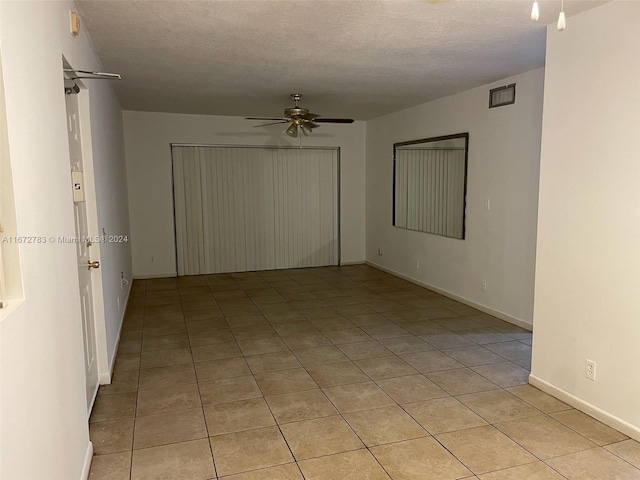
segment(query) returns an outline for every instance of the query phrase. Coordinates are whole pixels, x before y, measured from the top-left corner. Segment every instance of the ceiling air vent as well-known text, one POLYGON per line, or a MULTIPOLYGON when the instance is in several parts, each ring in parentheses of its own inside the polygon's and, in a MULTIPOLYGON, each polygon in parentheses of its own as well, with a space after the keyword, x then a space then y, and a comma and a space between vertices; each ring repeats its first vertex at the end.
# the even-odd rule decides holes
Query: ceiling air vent
POLYGON ((489 108, 493 108, 508 105, 515 103, 516 83, 496 88, 490 90, 490 97, 489 108))

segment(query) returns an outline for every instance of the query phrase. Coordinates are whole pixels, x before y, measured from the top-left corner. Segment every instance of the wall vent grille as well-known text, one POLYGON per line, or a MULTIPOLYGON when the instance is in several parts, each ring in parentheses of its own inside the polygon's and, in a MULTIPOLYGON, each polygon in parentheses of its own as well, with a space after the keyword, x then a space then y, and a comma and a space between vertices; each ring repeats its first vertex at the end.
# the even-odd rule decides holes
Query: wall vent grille
POLYGON ((516 84, 514 83, 512 84, 496 88, 490 90, 490 95, 489 108, 493 108, 508 105, 515 104, 516 88, 516 84))

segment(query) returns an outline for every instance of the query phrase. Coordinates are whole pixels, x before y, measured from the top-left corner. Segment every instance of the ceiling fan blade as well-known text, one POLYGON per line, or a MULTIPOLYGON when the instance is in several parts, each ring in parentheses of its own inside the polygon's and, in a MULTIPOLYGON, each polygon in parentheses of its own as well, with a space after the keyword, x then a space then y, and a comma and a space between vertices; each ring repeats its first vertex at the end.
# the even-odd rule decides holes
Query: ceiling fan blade
POLYGON ((254 126, 254 128, 261 127, 269 126, 272 125, 289 123, 289 121, 287 120, 282 120, 280 121, 257 125, 254 126))
POLYGON ((245 117, 245 119, 250 120, 258 120, 267 121, 271 120, 274 121, 278 120, 283 121, 290 121, 286 118, 280 117, 245 117))
POLYGON ((325 118, 319 117, 312 120, 316 123, 340 123, 349 124, 354 122, 354 120, 352 119, 340 118, 325 118))

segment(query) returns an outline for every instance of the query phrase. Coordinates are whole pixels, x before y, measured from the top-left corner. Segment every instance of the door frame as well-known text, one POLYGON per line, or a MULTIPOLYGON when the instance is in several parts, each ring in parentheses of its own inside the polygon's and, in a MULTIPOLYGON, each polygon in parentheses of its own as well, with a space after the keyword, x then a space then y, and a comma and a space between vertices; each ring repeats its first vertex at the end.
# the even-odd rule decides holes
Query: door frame
MULTIPOLYGON (((92 138, 91 121, 90 90, 79 80, 73 80, 81 90, 77 93, 79 125, 83 163, 83 177, 88 230, 89 236, 94 238, 102 236, 98 220, 98 207, 95 184, 95 175, 92 138)), ((98 382, 101 385, 110 383, 112 378, 108 356, 104 302, 102 268, 97 275, 93 275, 91 281, 91 291, 93 299, 93 312, 98 382)), ((101 246, 98 241, 92 244, 92 260, 102 262, 101 253, 101 246)), ((73 68, 63 57, 63 65, 64 69, 73 68)), ((70 181, 67 188, 71 187, 70 181)))

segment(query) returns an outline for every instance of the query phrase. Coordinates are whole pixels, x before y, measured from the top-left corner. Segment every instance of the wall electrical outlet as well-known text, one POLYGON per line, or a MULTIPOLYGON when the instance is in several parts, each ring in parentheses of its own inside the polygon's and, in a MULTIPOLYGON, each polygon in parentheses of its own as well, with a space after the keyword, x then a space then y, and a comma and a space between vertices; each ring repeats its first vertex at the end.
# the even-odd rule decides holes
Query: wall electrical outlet
POLYGON ((378 256, 383 256, 383 253, 381 248, 378 248, 378 256))
POLYGON ((596 362, 588 359, 586 359, 585 364, 585 377, 590 380, 595 381, 596 379, 596 362))
POLYGON ((481 283, 481 291, 483 292, 487 292, 487 282, 486 280, 482 280, 481 283))
POLYGON ((419 270, 420 268, 420 262, 418 259, 416 262, 416 269, 419 270))

